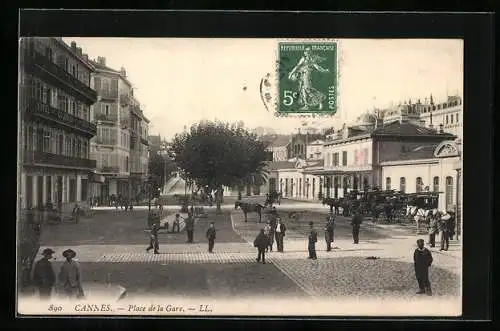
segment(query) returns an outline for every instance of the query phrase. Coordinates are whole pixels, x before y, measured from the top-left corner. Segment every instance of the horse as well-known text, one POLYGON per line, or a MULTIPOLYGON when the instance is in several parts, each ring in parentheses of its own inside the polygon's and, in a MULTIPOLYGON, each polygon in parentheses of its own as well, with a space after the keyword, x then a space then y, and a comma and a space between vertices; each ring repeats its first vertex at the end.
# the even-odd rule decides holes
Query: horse
POLYGON ((343 203, 341 199, 327 197, 322 199, 322 204, 324 205, 328 205, 330 208, 330 213, 333 213, 334 209, 336 215, 340 215, 339 207, 343 207, 343 203))
POLYGON ((264 206, 258 203, 251 203, 239 201, 235 201, 235 209, 239 209, 237 208, 240 207, 244 214, 245 218, 245 222, 247 222, 247 214, 250 212, 255 212, 259 214, 259 223, 261 223, 262 215, 262 211, 264 208, 264 206))

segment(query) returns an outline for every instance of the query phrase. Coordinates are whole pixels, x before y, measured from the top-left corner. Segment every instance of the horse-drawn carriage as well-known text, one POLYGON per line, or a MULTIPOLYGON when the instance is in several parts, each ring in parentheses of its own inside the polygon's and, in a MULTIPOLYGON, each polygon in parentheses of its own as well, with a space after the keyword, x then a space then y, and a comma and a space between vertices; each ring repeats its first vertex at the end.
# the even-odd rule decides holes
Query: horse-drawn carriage
POLYGON ((424 231, 429 222, 431 214, 433 210, 437 211, 438 208, 439 194, 443 192, 422 192, 420 193, 408 194, 407 197, 408 198, 406 212, 407 217, 412 218, 416 222, 417 228, 417 232, 424 231))

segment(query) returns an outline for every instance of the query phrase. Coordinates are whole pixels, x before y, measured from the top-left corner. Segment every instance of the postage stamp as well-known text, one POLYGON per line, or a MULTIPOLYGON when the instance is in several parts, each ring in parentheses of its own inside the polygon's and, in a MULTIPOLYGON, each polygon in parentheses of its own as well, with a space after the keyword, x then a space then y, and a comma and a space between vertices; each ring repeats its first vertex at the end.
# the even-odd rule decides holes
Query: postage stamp
POLYGON ((337 43, 333 42, 318 42, 314 43, 308 42, 295 43, 285 42, 281 42, 277 45, 279 49, 278 54, 279 61, 278 66, 278 82, 279 100, 277 113, 285 114, 315 113, 329 115, 334 115, 337 110, 337 101, 338 65, 337 58, 338 54, 337 43))

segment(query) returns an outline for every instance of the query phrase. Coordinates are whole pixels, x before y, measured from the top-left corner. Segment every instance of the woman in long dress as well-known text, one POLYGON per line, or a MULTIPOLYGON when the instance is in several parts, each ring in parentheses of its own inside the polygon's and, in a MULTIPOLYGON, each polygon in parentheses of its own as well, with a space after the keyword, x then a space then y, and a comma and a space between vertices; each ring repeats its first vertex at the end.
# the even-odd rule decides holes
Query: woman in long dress
POLYGON ((302 106, 301 110, 307 110, 311 107, 317 107, 320 111, 323 107, 323 103, 326 97, 326 95, 313 87, 312 82, 312 73, 314 69, 320 72, 329 72, 329 69, 322 68, 317 62, 322 61, 322 58, 311 55, 310 48, 306 48, 303 55, 296 66, 293 69, 288 76, 291 81, 298 81, 299 87, 298 86, 299 94, 299 102, 302 106))

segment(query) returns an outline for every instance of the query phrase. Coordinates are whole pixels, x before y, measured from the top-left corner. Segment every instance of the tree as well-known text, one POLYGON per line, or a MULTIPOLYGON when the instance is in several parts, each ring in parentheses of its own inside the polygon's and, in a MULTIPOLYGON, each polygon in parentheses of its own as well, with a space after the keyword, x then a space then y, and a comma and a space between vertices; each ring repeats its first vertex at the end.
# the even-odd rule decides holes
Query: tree
POLYGON ((186 177, 196 183, 198 187, 206 187, 210 190, 216 190, 217 207, 220 211, 220 202, 222 195, 222 186, 228 186, 241 185, 243 181, 254 175, 262 174, 266 165, 267 152, 266 154, 267 143, 257 140, 257 136, 244 128, 242 123, 231 124, 214 121, 215 122, 205 121, 192 126, 189 132, 184 132, 175 136, 172 145, 172 150, 175 157, 175 162, 186 177))

